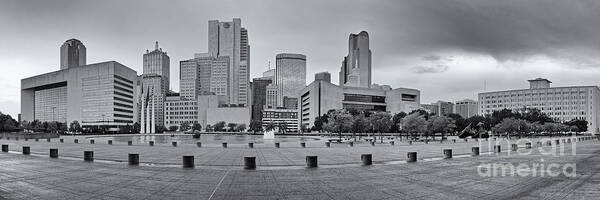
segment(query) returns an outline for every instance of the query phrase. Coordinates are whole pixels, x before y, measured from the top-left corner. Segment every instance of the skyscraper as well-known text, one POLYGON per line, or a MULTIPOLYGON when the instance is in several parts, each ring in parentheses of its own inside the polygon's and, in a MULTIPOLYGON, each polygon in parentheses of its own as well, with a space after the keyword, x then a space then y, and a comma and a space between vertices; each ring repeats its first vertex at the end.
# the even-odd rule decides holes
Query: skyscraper
POLYGON ((143 55, 143 74, 156 74, 162 76, 164 80, 165 86, 165 91, 168 91, 170 88, 170 59, 166 52, 163 52, 161 47, 160 49, 156 40, 155 45, 155 50, 151 51, 146 50, 146 54, 143 55))
POLYGON ((180 63, 180 88, 181 98, 186 99, 195 99, 199 95, 210 95, 212 94, 222 96, 226 96, 228 92, 228 81, 229 75, 228 71, 230 58, 226 56, 218 57, 213 57, 210 56, 206 57, 197 57, 193 59, 182 61, 180 63))
POLYGON ((167 92, 169 92, 170 60, 169 56, 158 46, 158 42, 155 42, 155 50, 151 51, 146 50, 146 52, 143 56, 143 73, 140 82, 140 92, 137 101, 139 105, 139 113, 141 129, 140 133, 158 133, 158 126, 164 126, 164 104, 167 92))
POLYGON ((358 34, 350 34, 349 38, 349 42, 348 55, 344 58, 339 75, 339 86, 345 86, 371 88, 371 51, 369 48, 369 37, 367 31, 362 31, 358 34))
MULTIPOLYGON (((299 92, 306 86, 306 56, 301 54, 283 53, 276 55, 276 78, 275 83, 278 87, 278 101, 277 106, 284 106, 284 99, 295 99, 297 100, 299 92)), ((297 107, 297 103, 291 103, 296 107, 297 107)))
POLYGON ((228 56, 230 60, 228 72, 229 76, 228 81, 228 91, 227 98, 230 104, 241 104, 245 105, 248 103, 250 60, 249 62, 250 49, 247 30, 241 26, 241 21, 239 18, 235 18, 230 22, 220 22, 217 20, 209 20, 208 37, 208 55, 215 57, 228 56))
POLYGON ((80 40, 74 39, 69 39, 63 43, 63 44, 60 48, 60 69, 66 69, 72 67, 82 66, 86 65, 86 48, 80 40))
POLYGON ((254 78, 253 80, 252 93, 252 120, 262 120, 262 113, 263 109, 266 104, 267 88, 268 85, 272 83, 272 77, 261 77, 259 78, 254 78))

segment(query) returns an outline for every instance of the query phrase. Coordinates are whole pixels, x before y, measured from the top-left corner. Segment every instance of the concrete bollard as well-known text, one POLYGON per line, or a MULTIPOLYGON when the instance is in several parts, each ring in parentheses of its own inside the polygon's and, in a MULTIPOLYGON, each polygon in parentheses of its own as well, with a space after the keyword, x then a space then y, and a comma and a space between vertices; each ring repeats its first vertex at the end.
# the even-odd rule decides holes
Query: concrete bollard
POLYGON ((411 141, 409 141, 409 145, 412 145, 413 142, 411 141))
POLYGON ((407 162, 416 162, 417 160, 417 152, 408 152, 407 155, 407 162))
POLYGON ((551 141, 547 141, 547 146, 551 146, 551 141))
POLYGON ((256 169, 256 164, 255 159, 257 158, 253 157, 244 157, 244 169, 250 170, 255 169, 256 169))
POLYGON ((362 165, 367 166, 372 165, 372 154, 362 154, 361 157, 362 165))
POLYGON ((330 142, 325 142, 325 146, 329 148, 330 146, 330 142))
POLYGON ((395 141, 390 141, 390 145, 393 146, 395 145, 395 141))
POLYGON ((308 168, 314 168, 318 167, 318 161, 317 156, 306 156, 306 164, 308 168))
POLYGON ((23 146, 22 149, 22 154, 27 155, 31 154, 30 153, 30 147, 28 146, 23 146))
POLYGON ((196 145, 196 146, 200 148, 201 146, 202 148, 202 143, 201 142, 197 142, 196 145))
POLYGON ((501 151, 501 145, 494 145, 494 152, 496 153, 500 153, 501 151))
POLYGON ((480 153, 479 148, 480 147, 472 147, 472 156, 479 156, 480 153))
POLYGON ((59 141, 60 143, 64 143, 64 139, 60 138, 59 141))
POLYGON ((84 151, 84 161, 91 162, 94 160, 94 152, 92 151, 84 151))
POLYGON ((517 151, 518 149, 518 145, 516 144, 511 144, 511 150, 513 151, 517 151))
POLYGON ((182 159, 183 165, 182 163, 184 169, 185 168, 193 168, 195 167, 194 160, 194 156, 183 156, 182 159))
POLYGON ((8 144, 2 144, 2 152, 8 152, 9 150, 9 148, 8 144))
POLYGON ((351 141, 348 143, 349 147, 353 147, 354 142, 351 141))
POLYGON ((19 139, 18 135, 15 139, 16 140, 18 141, 19 139))
POLYGON ((139 165, 139 154, 128 154, 128 164, 131 165, 139 165))
POLYGON ((173 147, 177 147, 177 142, 175 141, 173 141, 172 144, 173 147))
POLYGON ((275 148, 280 148, 280 143, 278 142, 275 143, 275 148))
POLYGON ((74 143, 78 143, 79 142, 78 139, 74 139, 74 143))
POLYGON ((248 143, 248 147, 250 148, 254 148, 254 143, 248 143))
POLYGON ((95 140, 91 139, 90 142, 90 144, 95 144, 95 140))
POLYGON ((223 144, 222 142, 222 147, 224 148, 228 148, 226 147, 228 146, 226 142, 224 142, 223 144))
POLYGON ((49 138, 46 139, 47 142, 51 142, 51 139, 49 138))
POLYGON ((468 139, 466 138, 463 140, 466 142, 468 142, 468 139))
POLYGON ((155 142, 153 141, 149 141, 149 146, 154 146, 155 142))
POLYGON ((525 146, 526 149, 531 149, 532 147, 531 143, 526 143, 525 146))
POLYGON ((559 140, 555 140, 555 145, 559 145, 560 144, 559 140))
POLYGON ((107 141, 108 145, 112 145, 113 143, 113 141, 111 140, 109 140, 107 141))
POLYGON ((302 142, 300 143, 302 148, 306 148, 306 143, 304 142, 302 142))
POLYGON ((452 139, 452 142, 455 143, 456 143, 456 139, 452 139))
POLYGON ((132 141, 128 141, 128 146, 132 146, 132 141))
POLYGON ((375 146, 375 142, 373 141, 371 141, 370 144, 371 146, 375 146))
POLYGON ((36 137, 35 142, 39 142, 39 139, 37 138, 36 137))
POLYGON ((444 159, 448 159, 452 158, 452 149, 444 149, 443 152, 444 156, 444 159))
POLYGON ((52 158, 58 158, 58 149, 54 148, 50 148, 52 149, 49 149, 49 157, 52 158))

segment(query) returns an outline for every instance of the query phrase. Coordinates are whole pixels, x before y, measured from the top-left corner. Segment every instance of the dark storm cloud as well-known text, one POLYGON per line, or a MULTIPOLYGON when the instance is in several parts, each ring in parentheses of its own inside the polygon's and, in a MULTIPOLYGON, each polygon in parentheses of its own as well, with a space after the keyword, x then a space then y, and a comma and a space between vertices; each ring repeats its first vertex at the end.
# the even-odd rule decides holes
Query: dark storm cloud
POLYGON ((388 10, 397 10, 397 12, 385 12, 381 15, 391 19, 388 23, 379 23, 396 30, 383 33, 390 38, 395 36, 397 46, 383 46, 385 50, 377 49, 383 52, 394 52, 404 55, 416 54, 444 49, 454 49, 492 55, 497 61, 521 60, 534 55, 546 55, 553 58, 568 59, 583 65, 598 63, 597 59, 588 59, 599 55, 600 37, 600 1, 589 0, 444 0, 416 0, 412 1, 400 1, 394 6, 390 6, 388 10))

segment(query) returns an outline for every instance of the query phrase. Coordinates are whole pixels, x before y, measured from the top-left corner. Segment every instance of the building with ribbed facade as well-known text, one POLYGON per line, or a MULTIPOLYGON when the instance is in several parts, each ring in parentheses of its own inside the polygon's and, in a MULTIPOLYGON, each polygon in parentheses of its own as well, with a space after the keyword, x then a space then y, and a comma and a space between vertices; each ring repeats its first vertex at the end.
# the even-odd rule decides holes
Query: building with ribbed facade
POLYGON ((69 39, 63 43, 63 44, 60 48, 60 69, 66 69, 70 67, 76 67, 86 65, 86 48, 80 40, 74 39, 69 39))
POLYGON ((454 107, 455 105, 454 111, 465 119, 473 116, 478 115, 478 106, 477 101, 469 99, 463 99, 465 100, 456 101, 454 107))

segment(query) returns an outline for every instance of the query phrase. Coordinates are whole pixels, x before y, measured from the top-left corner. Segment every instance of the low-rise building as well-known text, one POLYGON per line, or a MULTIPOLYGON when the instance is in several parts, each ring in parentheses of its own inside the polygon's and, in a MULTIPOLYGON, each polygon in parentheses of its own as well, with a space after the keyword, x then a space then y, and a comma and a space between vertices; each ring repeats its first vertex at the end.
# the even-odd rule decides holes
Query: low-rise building
POLYGON ((109 61, 81 66, 73 66, 56 71, 27 78, 21 80, 21 108, 22 120, 31 121, 37 120, 42 121, 55 121, 67 123, 77 120, 84 128, 92 126, 107 128, 116 131, 125 126, 131 126, 134 122, 134 82, 137 77, 137 72, 115 61, 109 61))
POLYGON ((456 101, 455 104, 455 109, 454 107, 455 112, 461 116, 466 119, 467 118, 474 116, 478 114, 478 106, 477 101, 469 99, 464 99, 466 100, 456 101))
POLYGON ((375 88, 339 86, 323 80, 315 80, 301 91, 300 96, 300 100, 298 106, 298 110, 301 122, 299 123, 309 128, 314 126, 314 122, 317 117, 327 113, 330 109, 353 109, 373 111, 382 111, 389 112, 393 114, 401 112, 409 112, 420 108, 420 91, 415 89, 402 88, 390 89, 383 89, 386 87, 379 87, 375 88))
POLYGON ((263 127, 265 127, 270 123, 274 123, 278 128, 277 124, 285 123, 287 128, 286 127, 286 132, 295 132, 299 130, 300 128, 298 122, 299 122, 298 117, 298 110, 296 109, 264 109, 263 111, 262 122, 263 127))
POLYGON ((489 92, 483 92, 478 94, 479 114, 484 115, 491 114, 495 111, 505 109, 509 109, 513 110, 527 108, 535 108, 546 114, 553 119, 560 122, 564 122, 576 119, 586 120, 588 123, 588 132, 596 133, 599 132, 600 92, 599 86, 578 86, 556 87, 550 87, 550 81, 542 78, 529 80, 530 85, 530 89, 519 89, 489 92))

